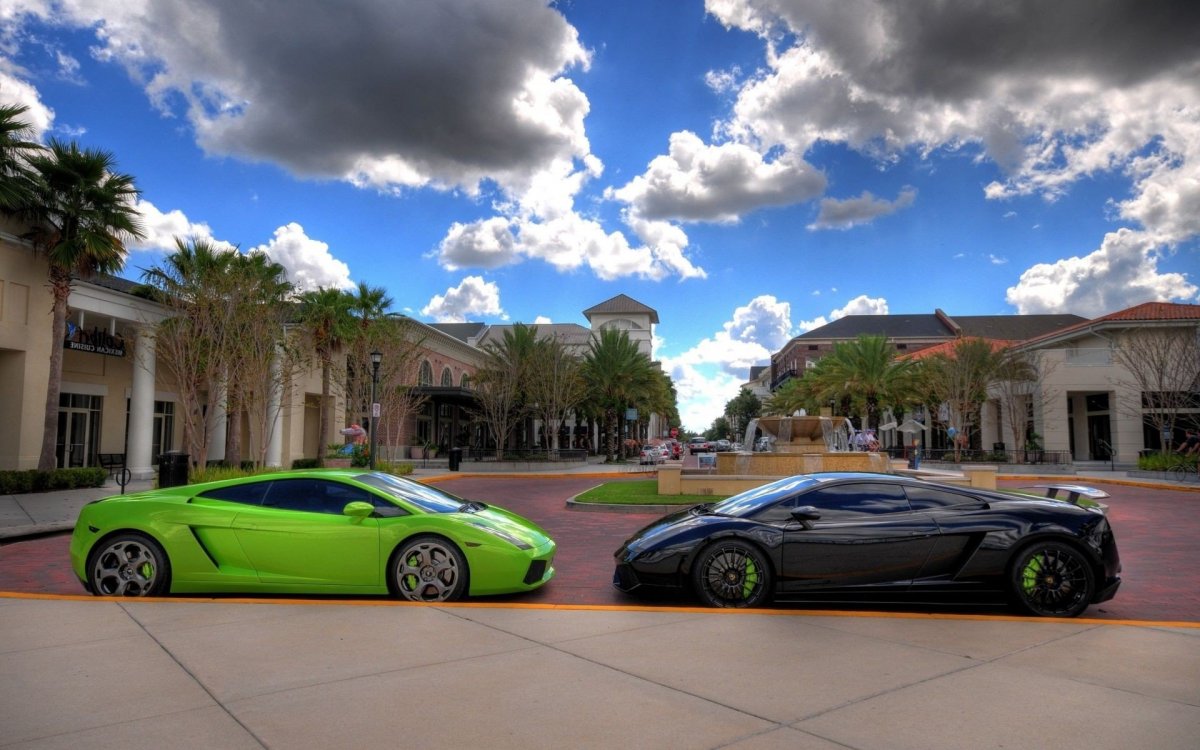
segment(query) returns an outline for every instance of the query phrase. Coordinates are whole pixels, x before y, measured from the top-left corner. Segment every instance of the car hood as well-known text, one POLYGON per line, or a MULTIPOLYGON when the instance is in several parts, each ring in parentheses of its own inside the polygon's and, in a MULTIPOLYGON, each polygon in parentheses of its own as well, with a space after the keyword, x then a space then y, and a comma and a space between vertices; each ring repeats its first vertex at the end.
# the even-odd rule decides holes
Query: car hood
POLYGON ((458 514, 464 522, 492 529, 525 543, 535 549, 542 547, 551 541, 549 535, 535 523, 504 509, 489 505, 486 509, 458 514))
POLYGON ((618 557, 627 551, 635 553, 670 543, 678 537, 699 527, 730 520, 726 517, 700 511, 705 505, 696 505, 667 515, 644 527, 628 538, 617 553, 618 557))

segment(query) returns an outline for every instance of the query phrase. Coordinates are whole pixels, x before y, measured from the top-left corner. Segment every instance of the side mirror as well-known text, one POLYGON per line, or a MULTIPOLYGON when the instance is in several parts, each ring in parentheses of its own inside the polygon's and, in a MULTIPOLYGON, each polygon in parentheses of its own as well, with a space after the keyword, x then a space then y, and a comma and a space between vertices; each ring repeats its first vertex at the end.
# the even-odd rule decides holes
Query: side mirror
POLYGON ((354 501, 345 505, 342 511, 344 515, 359 519, 365 518, 371 516, 374 511, 374 507, 369 503, 361 501, 354 501))
POLYGON ((811 527, 812 522, 820 519, 821 515, 819 510, 813 506, 801 506, 791 510, 791 515, 793 519, 803 524, 806 529, 811 527))

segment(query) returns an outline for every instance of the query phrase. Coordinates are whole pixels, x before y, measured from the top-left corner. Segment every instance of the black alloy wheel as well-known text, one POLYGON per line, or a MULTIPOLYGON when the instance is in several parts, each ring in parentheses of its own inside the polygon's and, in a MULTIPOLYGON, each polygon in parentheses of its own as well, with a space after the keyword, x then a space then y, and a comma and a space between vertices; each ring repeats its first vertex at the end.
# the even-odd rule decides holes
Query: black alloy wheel
POLYGON ((1095 592, 1095 577, 1088 560, 1077 548, 1058 542, 1041 542, 1022 550, 1015 560, 1011 573, 1011 586, 1015 601, 1024 610, 1035 615, 1053 617, 1076 617, 1088 607, 1095 592))
POLYGON ((701 552, 692 569, 693 588, 702 601, 709 606, 741 608, 762 606, 769 599, 771 582, 770 568, 763 554, 753 545, 737 540, 727 540, 714 543, 701 552))

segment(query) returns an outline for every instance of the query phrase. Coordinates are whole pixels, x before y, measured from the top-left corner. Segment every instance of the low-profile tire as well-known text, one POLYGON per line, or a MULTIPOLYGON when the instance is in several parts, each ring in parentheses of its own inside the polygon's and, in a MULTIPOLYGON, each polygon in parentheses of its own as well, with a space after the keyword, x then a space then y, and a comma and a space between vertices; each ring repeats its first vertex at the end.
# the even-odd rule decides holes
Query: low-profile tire
POLYGON ((699 553, 691 572, 693 589, 704 604, 709 606, 737 608, 758 607, 766 603, 770 597, 771 587, 771 570, 765 557, 755 545, 734 539, 715 542, 699 553))
POLYGON ((93 594, 100 596, 121 596, 125 597, 162 596, 169 592, 171 567, 169 560, 161 545, 147 535, 135 531, 113 536, 96 545, 88 557, 86 569, 89 587, 93 594))
POLYGON ((1095 593, 1095 576, 1089 561, 1081 551, 1070 545, 1058 542, 1039 542, 1024 548, 1015 558, 1010 574, 1011 595, 1017 606, 1030 614, 1052 617, 1076 617, 1089 606, 1095 593))
POLYGON ((441 537, 427 535, 406 540, 398 549, 389 566, 389 586, 395 595, 404 599, 417 602, 442 602, 458 600, 466 593, 469 579, 469 569, 465 558, 456 545, 441 537))

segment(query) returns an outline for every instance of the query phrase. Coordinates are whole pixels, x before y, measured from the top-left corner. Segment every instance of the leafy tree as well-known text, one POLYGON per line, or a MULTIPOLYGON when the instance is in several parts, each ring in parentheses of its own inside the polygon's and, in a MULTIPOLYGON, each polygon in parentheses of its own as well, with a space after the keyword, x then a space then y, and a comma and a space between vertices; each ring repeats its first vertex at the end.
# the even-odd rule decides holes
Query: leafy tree
POLYGON ((547 450, 557 450, 559 446, 559 430, 569 412, 581 403, 585 395, 585 384, 581 372, 581 364, 558 338, 540 338, 535 345, 530 363, 530 376, 526 382, 526 397, 543 424, 548 438, 547 450))
POLYGON ((1029 435, 1028 420, 1030 411, 1039 412, 1045 409, 1053 395, 1040 385, 1053 369, 1044 361, 1039 352, 1008 348, 1000 353, 989 392, 997 396, 1001 405, 1014 450, 1026 450, 1026 442, 1029 435))
POLYGON ((725 415, 730 424, 731 436, 733 440, 740 440, 744 431, 752 420, 762 415, 763 404, 761 400, 747 388, 742 388, 737 396, 725 404, 725 415))
POLYGON ((29 164, 30 159, 41 154, 44 148, 33 140, 34 133, 30 125, 20 118, 29 110, 27 106, 5 105, 0 107, 0 211, 10 212, 18 211, 29 204, 33 194, 36 174, 29 164))
POLYGON ((487 344, 484 348, 484 361, 475 374, 475 392, 479 403, 478 414, 487 426, 496 444, 497 460, 501 459, 514 426, 524 419, 527 405, 525 383, 530 373, 534 352, 537 347, 536 329, 517 323, 511 329, 505 330, 501 341, 487 344))
POLYGON ((51 334, 53 338, 50 360, 42 445, 37 468, 51 470, 56 466, 56 441, 68 299, 73 278, 115 273, 123 267, 126 254, 126 241, 144 236, 136 203, 139 192, 132 177, 115 171, 115 158, 110 152, 96 149, 80 149, 77 144, 51 139, 48 150, 29 157, 28 162, 34 176, 32 185, 16 212, 33 227, 27 234, 37 253, 45 257, 49 267, 49 283, 53 301, 51 334))
POLYGON ((811 391, 810 384, 805 378, 790 378, 763 403, 762 410, 764 414, 782 416, 792 415, 797 411, 802 409, 815 412, 819 405, 811 391))
POLYGON ((356 321, 352 313, 354 299, 350 294, 335 288, 321 288, 299 294, 301 325, 309 337, 315 355, 321 367, 321 378, 322 386, 320 411, 318 419, 318 440, 321 447, 318 458, 320 466, 324 464, 324 447, 328 442, 331 419, 330 412, 332 404, 331 391, 334 381, 334 356, 356 332, 356 321))
POLYGON ((402 315, 389 315, 368 329, 368 351, 379 351, 382 356, 379 372, 379 383, 377 395, 381 408, 377 437, 381 453, 387 450, 389 460, 396 460, 394 452, 401 439, 401 432, 415 413, 425 404, 426 397, 417 394, 414 387, 417 382, 419 369, 426 338, 414 321, 402 315))
POLYGON ((979 425, 979 409, 986 399, 988 386, 995 378, 1004 356, 991 342, 978 338, 964 338, 957 341, 948 353, 938 353, 921 361, 921 377, 933 404, 946 405, 948 420, 947 427, 954 427, 957 433, 953 442, 955 460, 959 460, 961 447, 969 444, 979 425))
POLYGON ((347 398, 346 418, 362 425, 367 424, 373 370, 370 358, 371 351, 382 351, 380 337, 376 334, 380 325, 386 318, 393 301, 382 287, 373 287, 360 281, 355 291, 351 292, 350 313, 357 323, 356 329, 346 342, 347 362, 345 373, 345 391, 347 398))
POLYGON ((153 298, 170 309, 173 313, 156 326, 157 359, 175 379, 182 407, 184 444, 191 458, 200 466, 206 465, 209 444, 222 403, 231 354, 238 345, 239 327, 237 321, 239 308, 246 312, 247 303, 237 302, 241 294, 235 291, 239 253, 236 249, 221 247, 207 240, 177 238, 175 251, 143 273, 141 279, 155 291, 153 298))

